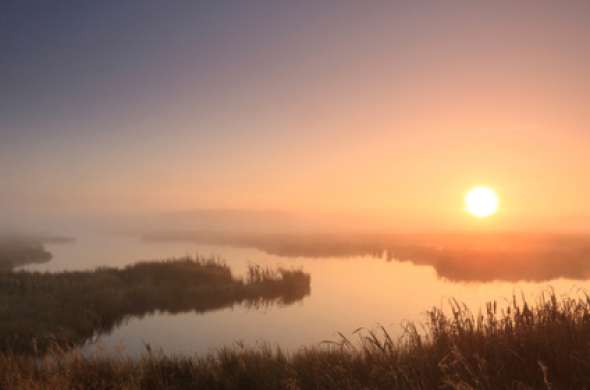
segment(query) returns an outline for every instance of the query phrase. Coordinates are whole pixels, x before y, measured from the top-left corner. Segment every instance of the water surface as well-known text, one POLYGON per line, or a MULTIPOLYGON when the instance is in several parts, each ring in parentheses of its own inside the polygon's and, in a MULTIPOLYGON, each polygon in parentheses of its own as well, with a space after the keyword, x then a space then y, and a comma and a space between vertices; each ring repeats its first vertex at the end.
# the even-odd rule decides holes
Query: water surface
MULTIPOLYGON (((26 270, 53 271, 95 268, 99 266, 122 266, 141 260, 153 260, 197 254, 224 258, 237 275, 243 274, 250 263, 273 267, 301 268, 311 274, 311 294, 292 304, 257 308, 240 305, 204 313, 187 312, 178 314, 156 313, 141 317, 130 318, 110 334, 98 336, 96 342, 85 346, 86 352, 99 348, 106 351, 121 350, 126 354, 137 355, 144 351, 146 342, 154 349, 169 353, 200 354, 238 343, 254 346, 262 343, 279 346, 290 350, 324 341, 338 339, 337 331, 349 336, 358 327, 374 328, 382 324, 395 335, 400 335, 403 321, 424 321, 425 311, 433 306, 445 307, 449 298, 455 298, 476 309, 493 298, 503 302, 515 293, 535 297, 550 287, 560 294, 579 294, 590 287, 585 264, 577 259, 576 274, 565 264, 561 271, 552 261, 543 261, 523 268, 523 259, 515 270, 515 277, 509 278, 510 272, 501 269, 494 279, 483 280, 473 263, 465 267, 469 272, 453 272, 454 278, 445 277, 451 263, 457 269, 457 260, 445 252, 429 263, 421 251, 405 251, 404 258, 416 252, 417 260, 407 259, 399 261, 389 252, 367 254, 357 251, 350 255, 341 250, 335 255, 318 255, 314 252, 307 256, 287 251, 284 256, 264 248, 241 247, 226 245, 206 245, 185 241, 145 241, 135 237, 89 235, 80 237, 72 244, 47 244, 47 249, 54 254, 50 262, 21 267, 26 270), (519 280, 528 274, 533 281, 519 280), (539 273, 535 269, 548 268, 539 273)), ((464 261, 482 261, 481 269, 490 270, 495 265, 484 255, 483 259, 465 258, 464 261)), ((504 259, 498 266, 505 267, 510 263, 504 259)))

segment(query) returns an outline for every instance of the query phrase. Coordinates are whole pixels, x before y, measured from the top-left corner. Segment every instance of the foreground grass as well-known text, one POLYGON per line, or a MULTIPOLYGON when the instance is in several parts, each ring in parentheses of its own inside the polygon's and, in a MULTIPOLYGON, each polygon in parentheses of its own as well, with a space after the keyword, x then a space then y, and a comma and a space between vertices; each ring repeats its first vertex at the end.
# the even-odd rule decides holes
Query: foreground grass
POLYGON ((583 389, 590 388, 590 300, 566 298, 560 300, 553 294, 532 306, 515 299, 511 306, 500 310, 496 304, 489 304, 484 313, 476 315, 454 302, 450 316, 437 309, 429 310, 424 332, 418 332, 414 324, 405 326, 405 336, 394 342, 384 329, 377 334, 369 331, 359 331, 360 342, 353 343, 344 338, 339 342, 307 348, 290 355, 270 348, 254 349, 225 349, 209 356, 198 358, 164 356, 147 352, 140 360, 100 357, 88 358, 56 352, 42 359, 0 353, 0 387, 4 389, 112 389, 183 389, 187 388, 212 389, 583 389))
POLYGON ((269 270, 254 266, 250 267, 245 279, 233 276, 229 267, 214 260, 184 258, 170 261, 138 263, 121 269, 111 268, 102 268, 92 271, 52 273, 26 272, 0 272, 0 351, 9 351, 16 354, 29 354, 36 351, 44 352, 50 345, 66 348, 81 344, 100 334, 108 332, 131 316, 141 316, 157 311, 174 313, 188 311, 204 312, 243 303, 250 305, 287 304, 302 298, 310 292, 310 276, 298 270, 269 270))

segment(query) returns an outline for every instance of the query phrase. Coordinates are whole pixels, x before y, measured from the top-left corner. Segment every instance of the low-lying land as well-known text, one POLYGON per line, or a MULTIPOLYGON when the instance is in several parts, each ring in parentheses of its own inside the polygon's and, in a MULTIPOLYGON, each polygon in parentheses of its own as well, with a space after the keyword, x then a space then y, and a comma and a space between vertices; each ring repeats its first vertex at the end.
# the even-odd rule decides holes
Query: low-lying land
POLYGON ((36 351, 45 352, 50 345, 65 348, 81 344, 100 334, 110 331, 129 316, 141 316, 157 311, 174 313, 188 311, 202 312, 243 303, 251 305, 278 304, 288 304, 301 299, 310 292, 310 275, 298 270, 269 270, 252 266, 244 279, 235 277, 228 266, 215 260, 185 258, 160 262, 142 262, 120 269, 103 267, 93 271, 50 273, 28 272, 0 272, 0 351, 9 351, 16 354, 26 354, 36 351))
POLYGON ((510 281, 548 281, 560 278, 586 280, 590 272, 590 235, 583 234, 497 233, 475 232, 471 233, 410 234, 362 233, 279 233, 271 234, 212 231, 186 231, 153 232, 142 236, 145 241, 184 241, 205 244, 255 248, 270 254, 286 257, 309 257, 313 258, 336 257, 363 257, 384 258, 390 261, 408 261, 417 265, 432 266, 440 277, 453 281, 469 282, 510 281))
POLYGON ((44 249, 42 242, 38 240, 25 238, 0 237, 0 271, 8 271, 19 266, 32 263, 40 263, 49 261, 52 257, 51 253, 44 249))
POLYGON ((269 348, 257 349, 227 349, 205 357, 171 357, 147 352, 142 359, 73 356, 54 352, 54 356, 41 359, 0 353, 0 387, 4 389, 109 389, 114 388, 137 389, 183 389, 187 388, 222 389, 583 389, 590 388, 590 299, 558 298, 552 295, 533 306, 515 299, 512 305, 501 310, 495 303, 489 304, 483 313, 475 315, 459 304, 453 304, 451 314, 447 315, 438 309, 429 310, 424 333, 411 324, 405 326, 405 337, 395 341, 385 332, 358 331, 360 342, 341 341, 303 349, 292 354, 269 348))

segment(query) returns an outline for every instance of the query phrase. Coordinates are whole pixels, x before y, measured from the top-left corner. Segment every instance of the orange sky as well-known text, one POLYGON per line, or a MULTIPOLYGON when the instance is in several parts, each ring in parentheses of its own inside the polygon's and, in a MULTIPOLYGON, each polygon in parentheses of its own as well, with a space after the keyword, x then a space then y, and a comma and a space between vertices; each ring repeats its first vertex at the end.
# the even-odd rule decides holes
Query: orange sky
POLYGON ((590 93, 590 49, 589 6, 584 2, 537 2, 478 4, 471 2, 408 4, 366 4, 345 1, 338 7, 323 5, 240 5, 202 9, 194 6, 116 10, 108 5, 76 10, 83 19, 77 26, 64 13, 61 25, 38 24, 34 15, 4 27, 13 45, 7 48, 6 113, 1 120, 0 172, 6 185, 0 196, 3 215, 137 213, 210 208, 277 209, 328 215, 364 216, 379 225, 399 229, 435 229, 582 230, 590 228, 590 133, 588 129, 590 93), (463 212, 463 196, 470 187, 481 184, 495 188, 501 199, 500 213, 486 221, 476 220, 463 212), (23 34, 19 29, 29 24, 38 27, 23 34))

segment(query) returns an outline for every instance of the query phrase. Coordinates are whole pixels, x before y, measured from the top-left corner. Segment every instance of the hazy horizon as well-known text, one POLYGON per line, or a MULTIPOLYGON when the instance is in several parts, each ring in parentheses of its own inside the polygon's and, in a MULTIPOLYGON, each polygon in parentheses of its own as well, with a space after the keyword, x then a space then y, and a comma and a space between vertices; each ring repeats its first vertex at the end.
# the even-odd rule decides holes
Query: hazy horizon
POLYGON ((355 235, 361 237, 366 234, 389 235, 430 235, 442 237, 449 234, 501 235, 505 234, 530 236, 559 235, 590 235, 590 217, 566 217, 552 220, 548 219, 541 223, 537 221, 529 221, 531 225, 521 224, 506 228, 490 225, 487 220, 469 227, 461 226, 441 226, 413 224, 394 218, 386 219, 379 215, 361 214, 341 214, 294 212, 283 210, 207 209, 177 211, 147 213, 103 214, 92 215, 84 214, 65 216, 61 214, 50 215, 32 215, 27 218, 20 214, 15 216, 14 220, 3 218, 0 224, 0 236, 29 236, 74 238, 91 234, 125 235, 139 237, 145 234, 179 232, 244 234, 261 235, 271 234, 301 236, 301 237, 326 234, 341 236, 355 235))

